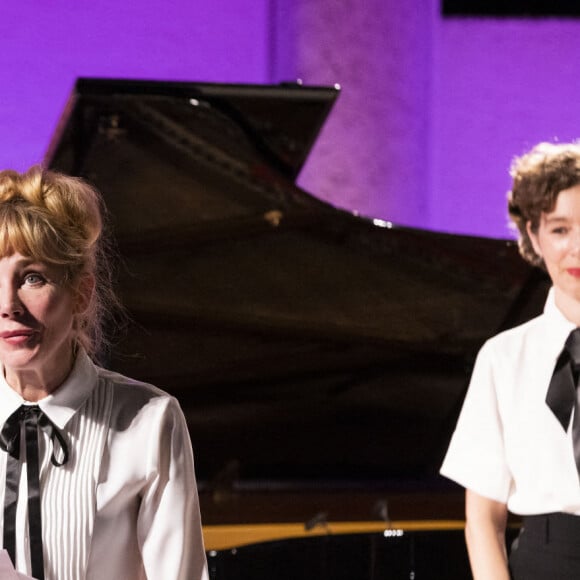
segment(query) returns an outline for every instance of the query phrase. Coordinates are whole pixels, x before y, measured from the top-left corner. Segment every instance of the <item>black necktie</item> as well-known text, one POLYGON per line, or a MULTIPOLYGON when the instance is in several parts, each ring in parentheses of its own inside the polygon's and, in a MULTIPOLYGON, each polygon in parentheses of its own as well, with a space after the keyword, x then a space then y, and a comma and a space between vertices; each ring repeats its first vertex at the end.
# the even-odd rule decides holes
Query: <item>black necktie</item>
POLYGON ((4 513, 4 547, 8 552, 13 562, 15 562, 15 532, 16 510, 21 469, 20 452, 21 428, 23 424, 26 450, 28 502, 28 516, 32 575, 39 580, 44 580, 44 569, 39 474, 38 437, 38 428, 48 433, 53 445, 51 461, 55 466, 64 465, 68 459, 68 449, 64 437, 37 405, 22 405, 6 421, 0 433, 0 448, 8 453, 7 462, 4 513), (56 457, 56 441, 61 449, 61 460, 56 457))
POLYGON ((578 369, 580 366, 580 328, 576 328, 568 337, 564 347, 558 359, 547 391, 546 402, 554 414, 561 424, 564 430, 567 431, 572 413, 576 402, 576 386, 578 378, 578 369))
POLYGON ((580 409, 578 405, 576 388, 578 384, 580 365, 580 327, 571 332, 557 361, 547 393, 546 402, 566 432, 568 429, 573 409, 575 409, 572 433, 574 453, 577 469, 580 477, 580 409))

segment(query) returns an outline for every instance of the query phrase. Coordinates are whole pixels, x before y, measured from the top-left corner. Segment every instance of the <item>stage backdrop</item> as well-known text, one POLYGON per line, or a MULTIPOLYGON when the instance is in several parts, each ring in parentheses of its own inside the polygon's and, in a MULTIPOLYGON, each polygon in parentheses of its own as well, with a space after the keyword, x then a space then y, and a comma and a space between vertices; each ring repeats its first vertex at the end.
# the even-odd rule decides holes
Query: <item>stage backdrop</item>
POLYGON ((92 76, 170 80, 199 80, 221 82, 266 82, 268 55, 268 13, 266 0, 141 0, 137 3, 114 0, 24 0, 17 2, 3 2, 0 11, 0 69, 2 76, 0 91, 0 166, 21 169, 40 161, 76 78, 80 76, 92 76))
POLYGON ((401 224, 447 231, 507 237, 505 194, 510 184, 507 172, 511 157, 540 140, 580 138, 580 120, 576 104, 576 90, 580 77, 580 20, 573 18, 481 18, 443 17, 438 0, 418 0, 409 7, 399 0, 212 0, 146 0, 136 3, 114 1, 24 0, 4 3, 0 11, 0 61, 3 81, 0 90, 0 166, 22 169, 41 160, 76 77, 91 76, 201 81, 263 83, 300 79, 309 84, 341 84, 343 93, 299 181, 306 189, 340 207, 401 224))

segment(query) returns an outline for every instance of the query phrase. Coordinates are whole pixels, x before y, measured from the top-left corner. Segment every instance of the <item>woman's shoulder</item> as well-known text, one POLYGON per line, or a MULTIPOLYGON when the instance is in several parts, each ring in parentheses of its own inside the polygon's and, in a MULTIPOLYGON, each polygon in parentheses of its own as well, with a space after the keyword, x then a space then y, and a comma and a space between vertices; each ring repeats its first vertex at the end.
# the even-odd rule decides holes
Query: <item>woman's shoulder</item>
POLYGON ((501 331, 488 340, 494 342, 505 342, 516 341, 525 336, 541 333, 545 325, 545 314, 541 314, 533 318, 518 325, 501 331))
POLYGON ((523 348, 528 348, 530 343, 541 342, 545 336, 546 330, 546 323, 545 316, 542 314, 514 327, 502 331, 487 340, 482 347, 482 352, 488 352, 498 354, 502 353, 506 356, 514 356, 514 351, 518 351, 523 348))
POLYGON ((126 376, 114 371, 97 367, 97 371, 100 387, 109 391, 112 398, 113 408, 127 412, 138 412, 163 413, 180 408, 176 398, 157 386, 126 376))
POLYGON ((167 392, 156 386, 150 383, 124 375, 114 370, 101 367, 97 365, 96 369, 99 379, 108 383, 114 387, 122 390, 128 388, 139 391, 148 392, 162 396, 169 396, 167 392))

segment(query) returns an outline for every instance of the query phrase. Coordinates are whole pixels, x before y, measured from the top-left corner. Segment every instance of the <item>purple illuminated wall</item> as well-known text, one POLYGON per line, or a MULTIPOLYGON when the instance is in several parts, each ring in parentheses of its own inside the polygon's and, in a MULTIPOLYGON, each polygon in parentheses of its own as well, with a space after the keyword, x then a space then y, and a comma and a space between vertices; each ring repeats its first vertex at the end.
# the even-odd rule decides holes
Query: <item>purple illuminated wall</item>
POLYGON ((511 159, 541 140, 570 140, 580 137, 580 114, 575 93, 580 77, 580 20, 534 19, 442 18, 437 0, 418 0, 411 5, 393 0, 370 0, 364 6, 371 11, 363 17, 357 0, 343 0, 338 8, 332 0, 277 0, 291 12, 294 32, 293 52, 279 61, 309 83, 334 81, 343 85, 343 96, 303 174, 302 184, 333 203, 396 223, 458 233, 505 237, 513 235, 507 225, 505 196, 510 184, 508 170, 511 159))
POLYGON ((121 0, 99 0, 75 2, 68 0, 5 2, 0 11, 0 67, 2 74, 0 94, 0 166, 21 169, 40 161, 76 78, 82 76, 263 83, 267 81, 267 65, 268 13, 266 0, 186 0, 125 2, 121 0))
POLYGON ((428 170, 430 140, 431 62, 432 0, 415 0, 410 3, 397 0, 367 0, 362 10, 359 0, 277 0, 274 15, 278 39, 274 65, 278 78, 299 78, 308 84, 341 84, 342 95, 299 181, 305 188, 334 203, 372 217, 382 217, 406 224, 427 225, 429 217, 428 170))
POLYGON ((0 63, 4 78, 0 92, 0 166, 21 169, 40 161, 72 86, 77 76, 100 76, 170 80, 265 83, 301 78, 308 83, 340 83, 344 91, 299 181, 308 190, 338 206, 407 225, 479 235, 506 236, 505 193, 509 185, 507 170, 511 157, 540 140, 580 138, 580 116, 576 102, 576 88, 580 78, 580 20, 442 19, 437 0, 419 0, 410 7, 398 0, 245 0, 182 0, 129 3, 112 0, 6 3, 0 21, 0 63))
POLYGON ((541 140, 571 140, 580 138, 580 113, 577 89, 580 83, 580 20, 534 19, 527 20, 449 19, 438 23, 437 29, 432 122, 432 160, 430 186, 431 211, 430 226, 434 228, 503 237, 509 234, 506 225, 505 194, 510 186, 508 167, 513 156, 522 153, 541 140))

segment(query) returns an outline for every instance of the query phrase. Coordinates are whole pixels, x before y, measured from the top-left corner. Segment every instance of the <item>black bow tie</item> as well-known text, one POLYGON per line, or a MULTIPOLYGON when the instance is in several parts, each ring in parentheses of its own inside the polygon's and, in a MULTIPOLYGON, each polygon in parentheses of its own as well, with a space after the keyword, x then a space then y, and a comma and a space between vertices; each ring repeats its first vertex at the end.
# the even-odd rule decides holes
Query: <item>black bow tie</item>
POLYGON ((567 339, 564 347, 558 359, 547 391, 546 402, 562 426, 565 431, 567 431, 576 400, 576 389, 578 378, 578 370, 580 366, 580 327, 571 332, 567 339))
POLYGON ((68 447, 65 439, 60 431, 41 410, 37 405, 22 405, 7 419, 0 433, 0 448, 16 459, 20 460, 20 445, 21 425, 32 419, 35 421, 39 428, 48 434, 53 446, 52 450, 51 459, 52 464, 56 466, 61 466, 67 463, 68 459, 68 447), (61 449, 60 460, 57 456, 56 443, 61 449))
POLYGON ((40 498, 38 445, 38 430, 40 429, 48 434, 52 444, 51 463, 56 466, 63 466, 68 460, 69 452, 65 437, 37 405, 21 405, 6 421, 0 433, 0 449, 8 453, 6 480, 4 512, 4 547, 8 552, 14 564, 15 562, 15 532, 16 510, 21 469, 20 454, 20 444, 23 426, 25 440, 28 489, 28 514, 30 541, 30 551, 33 576, 39 580, 44 580, 44 565, 42 539, 42 524, 40 498), (60 448, 59 459, 56 452, 57 443, 60 448))

